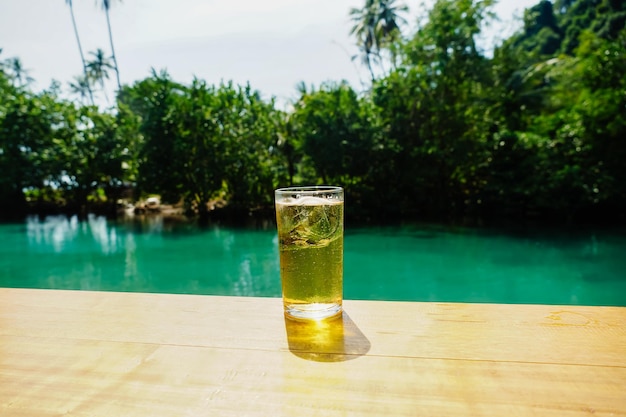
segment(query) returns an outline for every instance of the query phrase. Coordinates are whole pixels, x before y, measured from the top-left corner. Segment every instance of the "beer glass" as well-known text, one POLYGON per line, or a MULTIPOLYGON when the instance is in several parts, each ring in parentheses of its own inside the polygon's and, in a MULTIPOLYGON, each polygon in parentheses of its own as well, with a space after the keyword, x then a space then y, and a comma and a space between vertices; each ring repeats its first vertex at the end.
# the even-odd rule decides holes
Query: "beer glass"
POLYGON ((343 239, 344 195, 342 187, 326 186, 296 187, 282 188, 275 190, 275 200, 280 262, 280 270, 284 311, 287 318, 299 320, 317 320, 339 316, 342 312, 343 286, 343 239))

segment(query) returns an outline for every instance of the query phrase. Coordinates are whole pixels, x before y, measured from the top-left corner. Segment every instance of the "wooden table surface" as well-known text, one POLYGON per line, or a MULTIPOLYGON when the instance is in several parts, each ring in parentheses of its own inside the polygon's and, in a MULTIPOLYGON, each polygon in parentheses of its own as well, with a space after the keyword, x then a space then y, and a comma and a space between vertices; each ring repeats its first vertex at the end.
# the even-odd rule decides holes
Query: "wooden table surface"
POLYGON ((283 319, 281 299, 100 292, 0 289, 0 416, 441 416, 626 416, 626 308, 606 307, 345 301, 345 317, 332 322, 305 324, 283 319))

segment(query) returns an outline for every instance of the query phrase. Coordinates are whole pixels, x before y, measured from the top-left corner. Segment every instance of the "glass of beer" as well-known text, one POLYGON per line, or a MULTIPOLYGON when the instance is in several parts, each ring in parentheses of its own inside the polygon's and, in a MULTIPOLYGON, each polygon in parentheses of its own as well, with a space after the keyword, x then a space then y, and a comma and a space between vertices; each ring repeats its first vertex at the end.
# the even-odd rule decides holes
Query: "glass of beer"
POLYGON ((343 239, 344 195, 342 187, 326 186, 284 187, 275 191, 275 199, 280 261, 280 270, 285 317, 297 320, 317 320, 339 316, 342 312, 343 286, 343 239))

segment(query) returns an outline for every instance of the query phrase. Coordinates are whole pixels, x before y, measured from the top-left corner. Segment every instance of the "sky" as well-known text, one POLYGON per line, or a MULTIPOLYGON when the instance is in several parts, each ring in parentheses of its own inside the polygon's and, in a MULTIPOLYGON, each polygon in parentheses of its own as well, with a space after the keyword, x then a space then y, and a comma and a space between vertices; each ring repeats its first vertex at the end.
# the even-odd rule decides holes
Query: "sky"
MULTIPOLYGON (((231 80, 236 84, 250 83, 252 88, 260 91, 265 98, 275 97, 278 102, 288 102, 297 98, 296 85, 301 81, 318 86, 321 82, 346 80, 357 89, 361 88, 361 80, 368 80, 367 71, 359 62, 351 59, 357 52, 354 39, 349 36, 350 26, 349 9, 363 6, 363 0, 125 0, 112 0, 110 15, 115 47, 122 84, 129 84, 150 76, 151 69, 166 69, 175 81, 189 83, 194 76, 212 84, 231 80)), ((65 92, 69 81, 82 72, 82 65, 66 0, 0 0, 0 60, 18 56, 31 77, 35 79, 32 89, 37 91, 48 87, 53 79, 60 81, 65 92)), ((83 49, 89 60, 89 53, 100 47, 110 54, 105 14, 94 0, 73 0, 74 11, 83 49)), ((534 5, 539 0, 500 0, 495 9, 501 21, 486 31, 488 39, 507 37, 520 25, 518 18, 525 8, 534 5)), ((421 0, 404 0, 410 9, 409 22, 413 23, 426 10, 421 0)), ((114 87, 114 75, 111 71, 110 89, 114 87)))

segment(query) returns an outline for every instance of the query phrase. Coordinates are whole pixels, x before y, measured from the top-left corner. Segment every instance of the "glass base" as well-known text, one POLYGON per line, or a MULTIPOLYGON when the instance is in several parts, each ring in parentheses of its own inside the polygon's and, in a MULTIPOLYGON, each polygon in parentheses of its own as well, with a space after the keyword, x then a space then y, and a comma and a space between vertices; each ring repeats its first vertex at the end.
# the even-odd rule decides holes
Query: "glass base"
POLYGON ((338 317, 342 314, 342 304, 326 303, 313 303, 309 304, 285 304, 285 317, 295 320, 320 320, 338 317))

